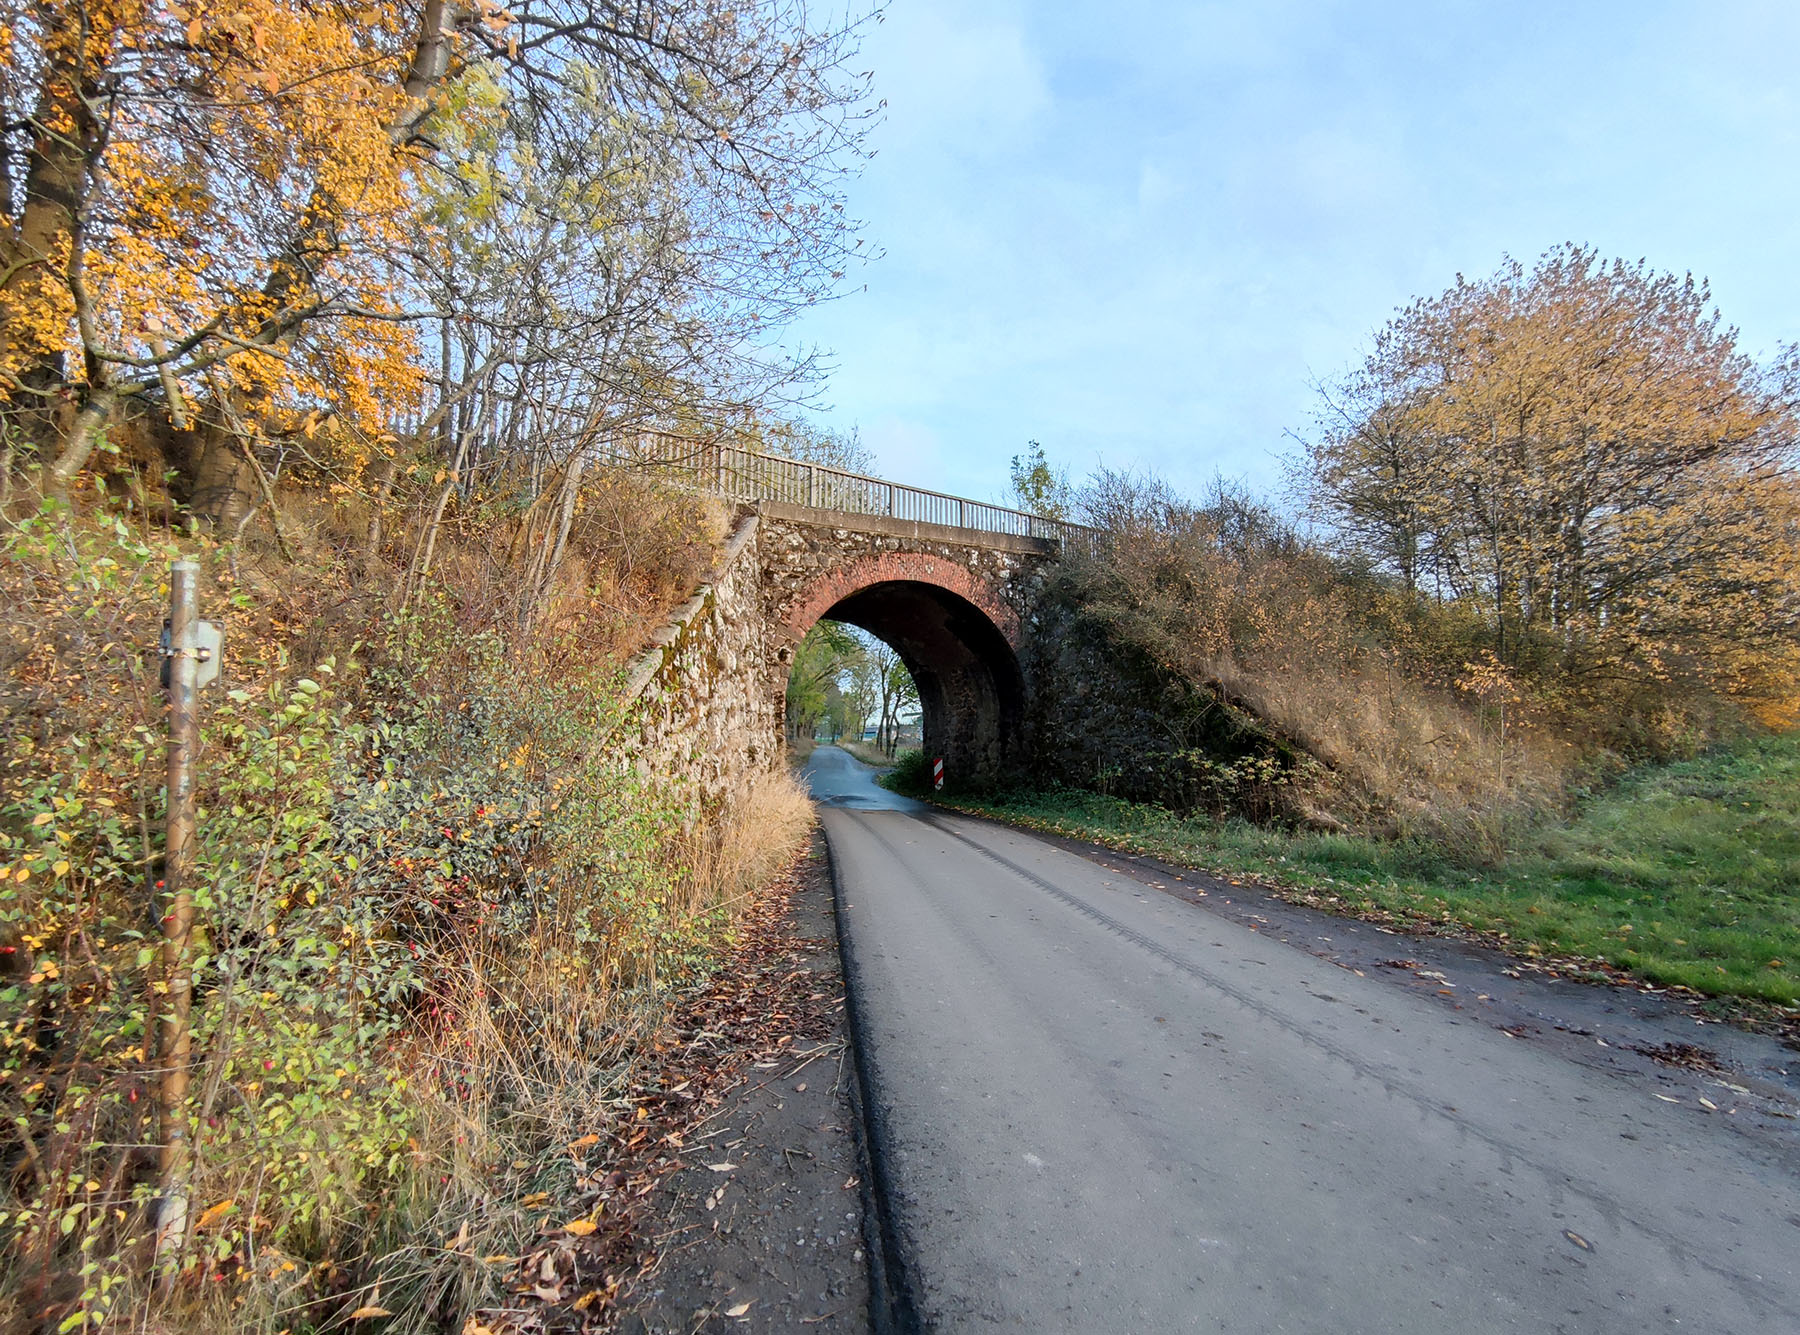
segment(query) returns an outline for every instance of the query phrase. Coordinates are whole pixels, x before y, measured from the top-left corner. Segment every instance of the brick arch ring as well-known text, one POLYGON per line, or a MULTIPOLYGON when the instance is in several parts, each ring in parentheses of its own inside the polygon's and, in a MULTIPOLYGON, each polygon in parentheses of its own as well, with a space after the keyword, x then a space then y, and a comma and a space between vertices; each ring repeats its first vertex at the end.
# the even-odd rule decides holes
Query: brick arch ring
POLYGON ((923 583, 954 593, 982 611, 1016 652, 1020 647, 1020 622, 1017 613, 998 596, 992 584, 951 559, 918 553, 897 552, 863 556, 844 566, 831 570, 804 587, 781 618, 782 623, 796 638, 804 635, 838 602, 872 585, 900 581, 923 583))

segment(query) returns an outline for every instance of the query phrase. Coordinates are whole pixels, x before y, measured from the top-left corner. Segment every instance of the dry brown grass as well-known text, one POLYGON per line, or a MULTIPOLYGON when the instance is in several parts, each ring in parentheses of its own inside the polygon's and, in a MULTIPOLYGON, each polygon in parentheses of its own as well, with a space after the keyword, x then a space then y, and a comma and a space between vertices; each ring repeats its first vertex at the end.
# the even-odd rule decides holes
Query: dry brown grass
POLYGON ((1271 744, 1292 743, 1321 763, 1323 774, 1297 775, 1282 804, 1308 823, 1473 836, 1478 843, 1504 843, 1503 829, 1523 815, 1559 805, 1581 754, 1567 734, 1521 706, 1521 690, 1488 654, 1480 624, 1348 576, 1262 504, 1222 487, 1204 506, 1183 502, 1155 481, 1104 473, 1087 499, 1091 512, 1111 534, 1102 557, 1070 563, 1065 597, 1114 637, 1202 695, 1219 695, 1261 721, 1271 744))
MULTIPOLYGON (((220 1270, 221 1283, 185 1288, 172 1308, 140 1303, 135 1280, 119 1301, 142 1316, 141 1329, 273 1331, 302 1322, 336 1320, 365 1301, 395 1310, 394 1330, 455 1329, 469 1304, 505 1277, 480 1257, 519 1251, 543 1221, 524 1201, 566 1188, 583 1166, 561 1147, 620 1121, 627 1077, 666 1013, 671 993, 657 984, 713 967, 737 904, 787 860, 806 834, 811 808, 789 776, 759 775, 723 811, 702 816, 684 831, 672 820, 661 848, 663 900, 603 944, 577 940, 548 913, 539 925, 503 942, 471 934, 462 953, 435 960, 427 1014, 373 1059, 386 1080, 403 1080, 419 1126, 399 1163, 339 1163, 329 1147, 309 1161, 339 1186, 329 1230, 284 1226, 257 1164, 199 1163, 196 1196, 207 1201, 238 1199, 257 1220, 254 1251, 220 1270)), ((207 613, 228 619, 228 686, 256 691, 330 658, 380 659, 384 614, 399 603, 422 523, 421 497, 395 493, 380 550, 365 551, 367 502, 292 482, 235 533, 171 534, 166 512, 78 492, 75 530, 105 534, 116 520, 158 545, 148 573, 104 610, 112 639, 129 646, 154 641, 155 577, 175 541, 209 552, 202 598, 207 613)), ((463 645, 491 632, 513 643, 517 660, 599 677, 639 648, 712 567, 727 518, 719 506, 618 473, 590 478, 561 569, 526 644, 519 644, 517 526, 502 503, 452 508, 434 560, 433 591, 463 645)), ((140 655, 66 633, 22 595, 9 598, 8 633, 48 654, 82 691, 27 689, 10 654, 0 721, 98 743, 91 712, 117 714, 145 672, 140 655)), ((142 876, 103 887, 124 920, 144 917, 142 876)), ((446 660, 428 684, 455 708, 466 673, 446 660)), ((158 775, 119 765, 120 780, 153 789, 158 775)), ((143 689, 142 726, 155 729, 155 692, 143 689)), ((346 679, 338 698, 354 710, 361 687, 346 679)), ((17 560, 6 567, 9 587, 34 571, 17 560)), ((607 891, 569 876, 566 895, 607 891)), ((78 628, 90 621, 74 606, 59 614, 78 628)), ((141 810, 134 788, 118 808, 141 810)))
POLYGON ((896 761, 875 743, 842 739, 835 744, 866 764, 880 768, 891 767, 896 761))
POLYGON ((766 882, 792 859, 815 819, 809 795, 791 772, 782 769, 760 771, 749 777, 716 819, 690 835, 689 853, 695 902, 687 907, 696 912, 720 906, 733 906, 766 882))
MULTIPOLYGON (((654 1044, 668 1013, 668 993, 642 987, 642 949, 598 959, 551 929, 499 959, 471 956, 453 987, 455 1022, 418 1053, 423 1128, 412 1171, 411 1210, 396 1216, 385 1231, 387 1252, 371 1265, 364 1299, 377 1300, 382 1275, 392 1276, 410 1297, 395 1330, 431 1329, 432 1313, 462 1312, 500 1300, 495 1269, 478 1258, 528 1251, 544 1220, 538 1195, 573 1198, 593 1156, 618 1143, 631 1125, 630 1073, 654 1044), (539 1017, 528 1043, 520 1043, 520 1014, 539 1017)), ((712 819, 697 825, 670 851, 683 865, 666 909, 672 922, 714 921, 713 933, 729 940, 738 911, 793 861, 813 825, 812 805, 787 772, 754 774, 712 819)))
MULTIPOLYGON (((365 1239, 363 1256, 339 1256, 338 1273, 356 1278, 348 1289, 299 1258, 268 1248, 231 1298, 183 1308, 182 1329, 209 1332, 268 1330, 291 1324, 297 1304, 315 1300, 321 1314, 375 1304, 394 1312, 389 1330, 424 1334, 473 1309, 508 1303, 503 1286, 510 1271, 486 1258, 523 1255, 540 1239, 548 1201, 577 1198, 632 1131, 632 1072, 654 1052, 671 1003, 667 988, 645 987, 643 942, 627 943, 598 955, 567 936, 549 919, 528 939, 499 949, 470 949, 435 991, 435 1003, 452 1021, 415 1035, 405 1062, 420 1115, 413 1150, 385 1194, 387 1213, 365 1239)), ((669 854, 682 864, 666 907, 671 923, 711 920, 714 939, 730 940, 738 912, 791 863, 812 829, 812 807, 798 783, 783 771, 751 777, 718 814, 678 839, 669 854)))
MULTIPOLYGON (((234 533, 218 531, 235 577, 254 600, 248 616, 294 638, 294 659, 307 663, 347 648, 365 627, 374 609, 399 601, 423 543, 434 495, 427 476, 397 485, 382 510, 381 541, 373 552, 366 546, 376 506, 363 488, 328 488, 302 477, 277 485, 274 505, 260 504, 234 533)), ((625 659, 637 651, 708 573, 729 527, 730 514, 719 501, 674 489, 629 470, 607 468, 586 473, 562 565, 531 620, 535 638, 590 662, 625 659)), ((500 487, 453 498, 445 513, 430 562, 434 581, 454 594, 460 619, 470 630, 524 626, 523 579, 542 533, 530 529, 512 492, 500 487)), ((174 504, 158 493, 138 518, 154 527, 165 527, 174 504)))
POLYGON ((1264 667, 1254 672, 1221 663, 1216 676, 1234 694, 1331 769, 1321 797, 1347 815, 1375 814, 1396 834, 1460 831, 1559 804, 1578 754, 1569 739, 1524 717, 1508 717, 1506 727, 1448 691, 1431 688, 1395 670, 1373 671, 1348 661, 1336 669, 1264 667))
POLYGON ((582 506, 571 534, 569 552, 540 621, 543 638, 555 642, 584 641, 591 652, 621 660, 643 648, 648 638, 709 574, 729 529, 729 510, 719 501, 667 489, 620 470, 605 470, 589 478, 583 489, 582 506))

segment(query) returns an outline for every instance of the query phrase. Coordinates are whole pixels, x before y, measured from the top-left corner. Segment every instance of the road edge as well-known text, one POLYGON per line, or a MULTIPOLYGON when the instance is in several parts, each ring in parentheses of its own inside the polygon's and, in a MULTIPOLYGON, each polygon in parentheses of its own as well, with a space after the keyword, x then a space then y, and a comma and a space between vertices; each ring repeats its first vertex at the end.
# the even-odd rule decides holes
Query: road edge
POLYGON ((1227 891, 1251 891, 1292 907, 1374 927, 1405 939, 1437 941, 1490 952, 1523 967, 1577 984, 1629 994, 1664 995, 1691 1009, 1707 1011, 1706 1023, 1724 1023, 1744 1033, 1771 1038, 1800 1053, 1800 1008, 1741 997, 1705 993, 1679 984, 1658 984, 1626 968, 1589 957, 1548 952, 1532 955, 1490 932, 1460 925, 1446 930, 1440 923, 1361 913, 1306 901, 1308 887, 1279 881, 1265 874, 1214 868, 1173 861, 1135 846, 1127 840, 1115 843, 982 809, 970 809, 936 794, 889 788, 936 811, 1032 835, 1092 862, 1109 857, 1133 860, 1144 867, 1197 885, 1210 884, 1227 891))
POLYGON ((913 1270, 892 1205, 889 1145, 884 1116, 874 1094, 873 1056, 860 999, 862 973, 847 930, 843 906, 844 890, 832 841, 820 822, 832 890, 832 907, 845 991, 846 1019, 854 1073, 852 1102, 856 1117, 856 1142, 862 1169, 863 1226, 870 1295, 870 1323, 876 1335, 921 1335, 925 1328, 919 1314, 913 1284, 913 1270))

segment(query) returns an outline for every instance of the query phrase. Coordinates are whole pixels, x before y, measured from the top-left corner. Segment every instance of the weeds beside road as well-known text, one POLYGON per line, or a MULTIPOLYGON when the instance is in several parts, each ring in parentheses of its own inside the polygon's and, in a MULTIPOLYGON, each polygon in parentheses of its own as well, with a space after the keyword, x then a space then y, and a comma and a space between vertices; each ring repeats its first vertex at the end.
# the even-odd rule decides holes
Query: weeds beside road
POLYGON ((879 770, 891 769, 896 763, 896 759, 890 756, 879 746, 872 743, 843 740, 835 744, 859 760, 879 770))
POLYGON ((1079 790, 1021 791, 948 801, 959 809, 1031 828, 1088 839, 1232 877, 1252 878, 1295 892, 1308 904, 1427 930, 1479 935, 1519 955, 1575 957, 1659 983, 1789 1008, 1800 1004, 1800 733, 1749 740, 1695 760, 1634 771, 1563 823, 1541 827, 1491 864, 1456 857, 1428 842, 1284 830, 1135 804, 1079 790))
MULTIPOLYGON (((296 486, 280 525, 288 546, 165 526, 107 492, 13 509, 0 533, 0 941, 0 1155, 13 1169, 0 1196, 0 1328, 77 1330, 115 1322, 199 1332, 309 1330, 380 1318, 390 1333, 464 1329, 467 1313, 505 1308, 523 1281, 562 1293, 567 1274, 515 1274, 511 1258, 537 1255, 550 1202, 569 1203, 547 1226, 595 1224, 582 1210, 625 1208, 597 1161, 641 1130, 628 1092, 674 1006, 723 968, 758 890, 788 865, 812 818, 805 796, 782 774, 748 776, 739 800, 715 811, 679 781, 647 781, 604 741, 631 721, 620 667, 711 561, 719 524, 699 506, 613 477, 596 482, 530 632, 504 566, 511 512, 468 513, 435 550, 444 579, 401 585, 416 539, 393 515, 386 548, 358 546, 352 521, 296 486), (181 967, 192 981, 186 1096, 160 1115, 171 969, 155 928, 170 905, 163 863, 164 740, 155 651, 170 560, 198 558, 204 611, 227 625, 223 677, 202 708, 192 878, 199 925, 181 967), (155 1291, 148 1239, 160 1200, 191 1201, 192 1235, 161 1264, 165 1292, 155 1291), (182 1173, 163 1174, 155 1148, 174 1128, 188 1148, 182 1173)), ((624 1262, 603 1267, 580 1319, 606 1304, 624 1262)))

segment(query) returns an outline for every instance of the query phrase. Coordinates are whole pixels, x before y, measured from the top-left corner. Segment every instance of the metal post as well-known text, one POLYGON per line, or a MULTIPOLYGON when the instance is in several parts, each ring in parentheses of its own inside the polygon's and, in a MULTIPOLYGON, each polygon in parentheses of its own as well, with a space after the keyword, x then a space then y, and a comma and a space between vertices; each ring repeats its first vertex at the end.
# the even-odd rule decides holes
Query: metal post
POLYGON ((167 758, 167 804, 162 965, 166 988, 158 1047, 162 1076, 159 1103, 162 1137, 159 1177, 163 1194, 158 1214, 156 1250, 158 1261, 171 1263, 162 1276, 165 1285, 174 1279, 173 1263, 185 1244, 188 1227, 187 1169, 190 1153, 185 1113, 192 1040, 189 1025, 192 992, 191 953, 194 907, 189 881, 195 825, 193 768, 198 742, 197 688, 199 633, 197 598, 198 564, 182 559, 172 564, 169 660, 169 734, 167 758))
POLYGON ((895 489, 893 483, 887 484, 887 515, 892 518, 895 513, 895 489))
POLYGON ((817 508, 817 496, 816 465, 808 464, 807 469, 807 498, 806 503, 809 508, 817 508))
POLYGON ((957 506, 957 527, 966 527, 965 516, 964 501, 958 497, 956 504, 957 506))

